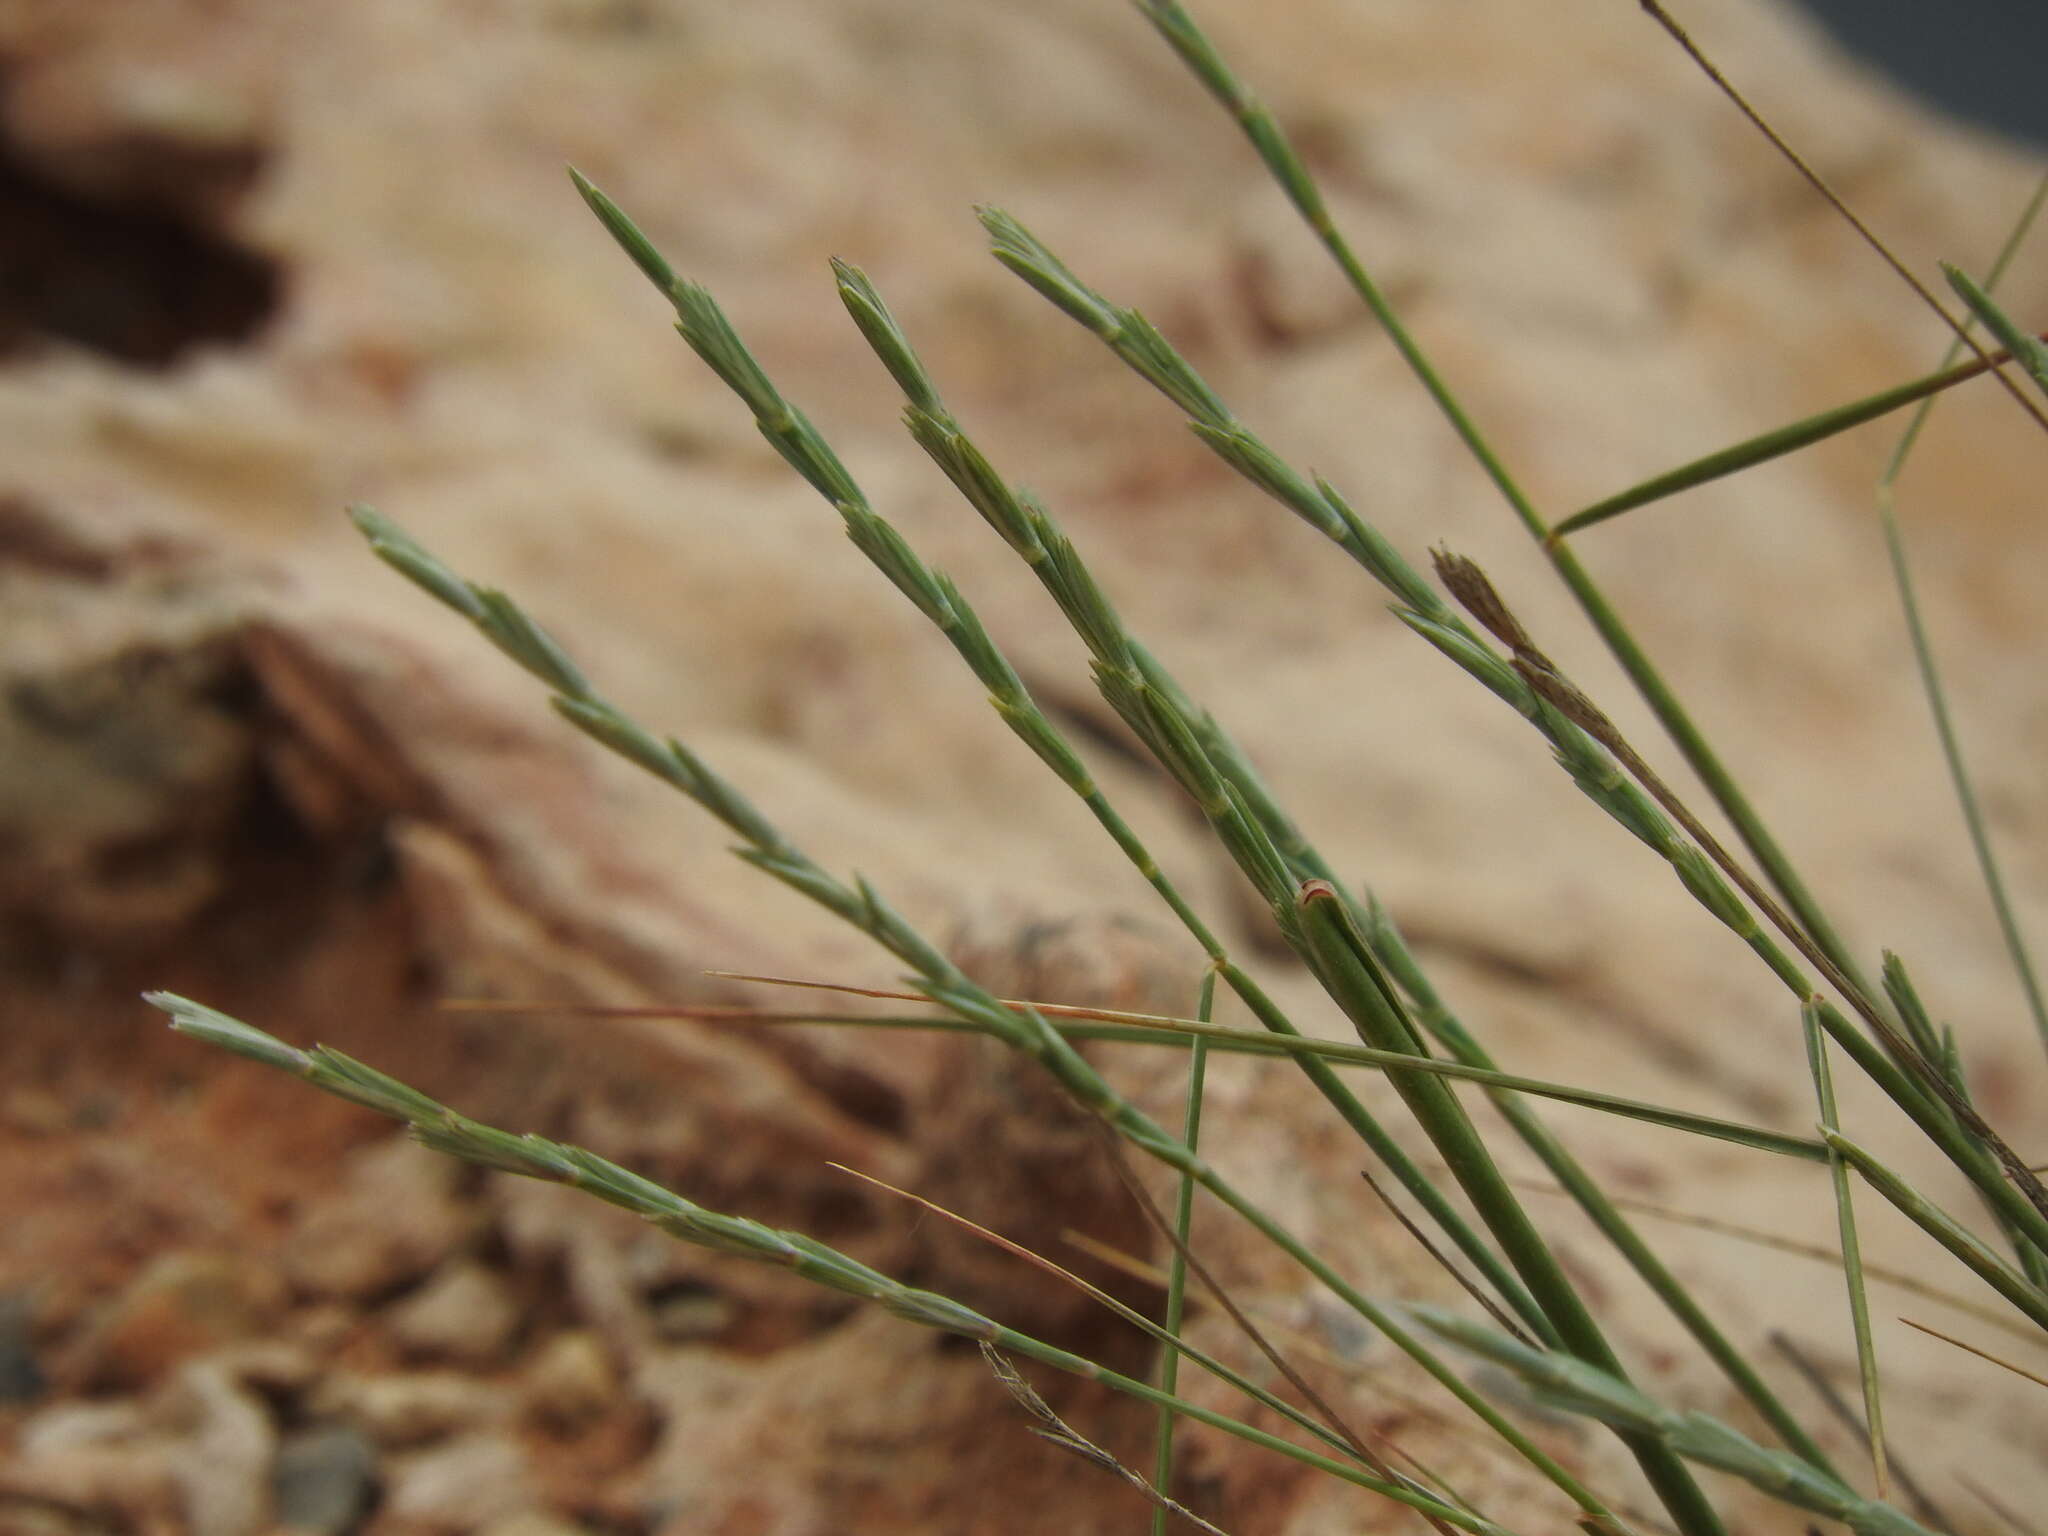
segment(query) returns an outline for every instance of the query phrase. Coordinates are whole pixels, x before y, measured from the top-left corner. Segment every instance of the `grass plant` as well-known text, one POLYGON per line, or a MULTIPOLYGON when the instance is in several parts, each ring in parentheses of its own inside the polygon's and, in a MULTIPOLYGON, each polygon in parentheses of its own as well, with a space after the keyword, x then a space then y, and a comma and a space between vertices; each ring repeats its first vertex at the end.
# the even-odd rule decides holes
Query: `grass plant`
MULTIPOLYGON (((1732 1474, 1786 1507, 1788 1522, 1818 1515, 1865 1536, 1925 1536, 1942 1522, 1900 1492, 1885 1452, 1885 1401, 1868 1288, 1892 1278, 1861 1263, 1855 1201, 1874 1191, 1956 1261, 1955 1285, 2024 1336, 2048 1330, 2048 1191, 1972 1099, 1957 1037, 1928 1020, 1902 961, 1888 954, 1871 975, 1575 547, 1580 535, 1693 487, 1755 467, 2014 363, 2026 388, 2048 388, 2048 352, 1989 293, 2019 234, 1982 286, 1953 271, 1951 285, 2000 347, 1649 476, 1554 522, 1545 517, 1342 233, 1287 134, 1178 3, 1142 0, 1137 10, 1225 111, 1580 607, 1736 835, 1731 850, 1544 651, 1473 561, 1437 550, 1427 576, 1328 481, 1295 468, 1230 407, 1154 325, 1098 291, 1009 213, 979 210, 995 258, 1171 402, 1218 460, 1321 533, 1388 597, 1399 620, 1535 729, 1562 770, 1615 824, 1668 864, 1707 922, 1732 931, 1786 991, 1815 1098, 1816 1134, 1790 1134, 1507 1072, 1436 987, 1379 898, 1308 841, 1228 732, 1131 629, 1053 512, 990 461, 865 273, 833 263, 846 312, 903 396, 907 434, 1039 581, 1085 646, 1101 696, 1199 810, 1297 958, 1360 1037, 1358 1046, 1308 1038, 1168 877, 960 592, 875 508, 822 434, 765 371, 708 290, 680 276, 610 197, 575 174, 584 201, 667 304, 687 345, 732 392, 774 450, 833 507, 854 545, 951 644, 1005 724, 1083 803, 1185 931, 1203 978, 1198 1019, 1108 1013, 994 996, 863 880, 830 874, 691 748, 625 716, 509 595, 470 582, 380 513, 351 509, 372 550, 534 676, 568 724, 684 793, 736 835, 738 856, 869 936, 908 971, 905 995, 937 1010, 876 1018, 822 1010, 743 1014, 758 1021, 971 1030, 1032 1058, 1116 1139, 1177 1176, 1165 1309, 1155 1320, 1099 1297, 1160 1342, 1155 1381, 1113 1372, 943 1296, 908 1287, 808 1237, 700 1206, 586 1151, 485 1126, 335 1051, 297 1048, 191 1000, 152 993, 177 1029, 405 1122, 426 1146, 494 1169, 571 1184, 690 1241, 868 1299, 908 1322, 976 1339, 1046 1436, 1145 1490, 1161 1533, 1177 1518, 1216 1529, 1173 1500, 1174 1436, 1188 1421, 1243 1439, 1409 1508, 1438 1531, 1546 1531, 1566 1511, 1590 1532, 1730 1530, 1714 1478, 1732 1474), (1605 1188, 1542 1119, 1545 1098, 1630 1118, 1671 1136, 1713 1137, 1831 1180, 1871 1461, 1844 1469, 1630 1218, 1640 1210, 1605 1188), (1294 1403, 1179 1338, 1190 1282, 1207 1287, 1198 1231, 1223 1218, 1244 1222, 1411 1359, 1559 1497, 1544 1507, 1480 1510, 1432 1474, 1369 1447, 1278 1358, 1305 1401, 1294 1403), (1486 1318, 1377 1294, 1300 1240, 1200 1150, 1205 1068, 1219 1050, 1288 1059, 1420 1211, 1413 1228, 1486 1318), (1526 1184, 1508 1178, 1460 1089, 1486 1098, 1756 1416, 1769 1443, 1633 1383, 1582 1285, 1557 1258, 1526 1184), (1642 1516, 1545 1450, 1465 1367, 1475 1355, 1515 1377, 1527 1403, 1605 1425, 1628 1447, 1660 1509, 1642 1516), (1042 1405, 1005 1356, 1087 1376, 1159 1408, 1150 1478, 1122 1467, 1042 1405), (1989 1222, 1951 1210, 1869 1151, 1837 1101, 1839 1064, 1869 1079, 1973 1192, 1989 1222), (1184 1050, 1189 1077, 1183 1126, 1170 1131, 1134 1104, 1076 1046, 1090 1038, 1184 1050), (1182 1363, 1211 1373, 1290 1426, 1291 1438, 1192 1401, 1178 1389, 1182 1363), (1349 1073, 1380 1071, 1440 1161, 1429 1165, 1353 1089, 1349 1073), (1219 985, 1239 997, 1260 1029, 1217 1027, 1209 1008, 1219 985)), ((1880 514, 1931 705, 2005 940, 2045 1043, 2048 1014, 1958 746, 1890 501, 1910 430, 1881 487, 1880 514)), ((1645 7, 1788 154, 1790 150, 1659 5, 1645 7)))

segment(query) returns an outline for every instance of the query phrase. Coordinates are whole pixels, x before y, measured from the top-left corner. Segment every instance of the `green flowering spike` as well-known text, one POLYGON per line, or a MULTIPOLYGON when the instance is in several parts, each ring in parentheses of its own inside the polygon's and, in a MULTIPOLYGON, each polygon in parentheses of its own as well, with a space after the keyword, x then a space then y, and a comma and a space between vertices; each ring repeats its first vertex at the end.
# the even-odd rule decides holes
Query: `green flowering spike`
POLYGON ((950 619, 943 627, 958 653, 998 704, 1037 712, 1020 677, 983 628, 978 615, 944 573, 934 573, 935 585, 950 609, 950 619))
POLYGON ((842 500, 837 505, 852 543, 932 622, 945 629, 955 623, 955 610, 941 584, 891 525, 877 516, 862 503, 842 500))
POLYGON ((664 296, 672 299, 677 280, 673 271, 652 243, 610 198, 572 166, 568 168, 568 173, 577 191, 608 232, 649 280, 664 296))
POLYGON ((1394 616, 1525 717, 1535 719, 1536 705, 1532 693, 1517 672, 1459 622, 1444 620, 1399 606, 1392 607, 1394 616))
POLYGON ((1233 423, 1229 411, 1201 377, 1143 315, 1132 309, 1118 307, 1115 312, 1119 318, 1119 334, 1110 340, 1121 357, 1192 419, 1193 423, 1228 429, 1233 423))
POLYGON ((959 971, 934 947, 863 877, 855 876, 855 888, 864 911, 866 931, 922 976, 957 978, 959 971))
POLYGON ((833 257, 831 262, 842 301, 861 333, 905 395, 912 408, 936 415, 944 410, 930 376, 902 330, 865 274, 860 269, 833 257))
POLYGON ((523 1136, 489 1127, 437 1106, 437 1113, 413 1120, 409 1128, 414 1139, 424 1148, 483 1167, 525 1177, 574 1183, 574 1173, 559 1147, 534 1136, 523 1136))
POLYGON ((171 1015, 170 1028, 251 1060, 300 1076, 309 1076, 315 1065, 310 1055, 240 1021, 182 996, 164 991, 144 992, 143 1000, 171 1015))
POLYGON ((1045 578, 1062 610, 1091 652, 1102 664, 1128 671, 1134 667, 1130 645, 1120 617, 1069 540, 1056 530, 1045 533, 1045 578))
POLYGON ((1075 793, 1085 798, 1097 792, 1095 783, 1086 766, 1072 747, 1034 704, 1026 708, 992 694, 991 703, 1008 726, 1075 793))
POLYGON ((1371 575, 1416 613, 1441 623, 1455 618, 1434 587, 1400 554, 1378 529, 1365 522, 1326 478, 1316 474, 1313 482, 1323 502, 1337 515, 1347 532, 1349 544, 1371 575))
POLYGON ((586 678, 554 640, 504 593, 491 588, 473 588, 483 614, 476 620, 480 629, 505 655, 556 692, 572 699, 590 699, 593 693, 586 678))
POLYGON ((758 418, 780 419, 787 407, 706 287, 691 280, 677 283, 675 295, 678 332, 697 355, 737 395, 758 418))
POLYGON ((346 513, 368 542, 374 554, 413 583, 473 622, 482 623, 485 611, 474 589, 419 546, 399 525, 363 504, 349 506, 346 513))
POLYGON ((1737 934, 1746 936, 1760 931, 1755 919, 1722 874, 1698 848, 1688 843, 1675 850, 1670 862, 1681 883, 1717 920, 1737 934))
POLYGON ((395 1118, 415 1120, 439 1116, 441 1107, 433 1100, 402 1083, 342 1053, 320 1045, 309 1052, 310 1064, 304 1074, 309 1081, 333 1094, 395 1118))
POLYGON ((991 250, 996 259, 1075 320, 1106 339, 1119 334, 1123 324, 1116 309, 1078 279, 1018 221, 1001 209, 982 205, 974 211, 991 239, 991 250))
POLYGON ((1235 783, 1223 782, 1224 811, 1212 816, 1212 826, 1236 863, 1275 914, 1284 935, 1296 932, 1292 899, 1297 879, 1235 783))
POLYGON ((1928 1015, 1900 957, 1887 949, 1882 956, 1881 978, 1887 996, 1897 1011, 1904 1027, 1925 1056, 1938 1060, 1942 1055, 1941 1036, 1928 1015))
POLYGON ((693 795, 698 792, 694 779, 679 764, 668 745, 606 706, 591 704, 576 698, 558 696, 551 701, 557 712, 580 730, 616 754, 693 795))
POLYGON ((1308 482, 1240 424, 1219 428, 1198 420, 1189 423, 1194 433, 1231 467, 1325 535, 1341 543, 1346 540, 1349 530, 1343 519, 1308 482))
POLYGON ((949 416, 912 405, 904 411, 906 429, 977 512, 1024 559, 1036 565, 1045 558, 1043 539, 1025 499, 1008 486, 973 444, 960 433, 949 416))

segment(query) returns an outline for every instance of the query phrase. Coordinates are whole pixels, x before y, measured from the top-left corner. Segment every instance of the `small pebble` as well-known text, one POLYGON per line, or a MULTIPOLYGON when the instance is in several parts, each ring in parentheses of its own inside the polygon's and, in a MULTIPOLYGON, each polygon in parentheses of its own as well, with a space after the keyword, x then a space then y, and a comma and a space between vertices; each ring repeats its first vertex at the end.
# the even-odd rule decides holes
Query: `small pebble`
POLYGON ((394 1338, 410 1353, 473 1366, 486 1366, 504 1356, 521 1324, 520 1306, 503 1280, 492 1271, 473 1262, 444 1266, 419 1292, 392 1308, 387 1318, 394 1338))
POLYGON ((357 1527, 370 1512, 377 1489, 377 1450, 363 1431, 351 1425, 330 1423, 308 1427, 285 1438, 271 1468, 270 1486, 280 1528, 307 1536, 341 1536, 357 1527))
POLYGON ((588 1330, 574 1330, 555 1335, 540 1351, 527 1372, 527 1407, 533 1418, 554 1429, 571 1432, 604 1415, 621 1401, 621 1382, 610 1352, 596 1334, 588 1330))

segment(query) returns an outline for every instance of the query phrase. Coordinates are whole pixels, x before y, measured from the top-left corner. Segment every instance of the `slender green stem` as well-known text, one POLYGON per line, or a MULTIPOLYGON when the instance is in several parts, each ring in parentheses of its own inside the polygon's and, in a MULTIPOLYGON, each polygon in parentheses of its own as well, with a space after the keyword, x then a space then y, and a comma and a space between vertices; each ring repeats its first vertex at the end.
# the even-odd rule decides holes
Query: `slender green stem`
MULTIPOLYGON (((1174 1222, 1176 1242, 1169 1266, 1164 1325, 1170 1339, 1162 1346, 1159 1373, 1161 1390, 1171 1395, 1177 1391, 1179 1357, 1178 1337, 1183 1324, 1187 1273, 1186 1252, 1189 1246, 1196 1183, 1184 1173, 1178 1181, 1174 1222)), ((1191 1151, 1199 1151, 1208 1044, 1198 1035, 1191 1047, 1182 1139, 1191 1151)), ((1163 1407, 1159 1416, 1152 1486, 1170 1495, 1174 1453, 1174 1413, 1163 1407)), ((1198 998, 1197 1021, 1206 1024, 1212 1020, 1216 975, 1212 968, 1204 973, 1198 998)), ((1166 1536, 1166 1510, 1155 1507, 1153 1518, 1154 1536, 1166 1536)))
MULTIPOLYGON (((1199 1042, 1228 1053, 1270 1057, 1312 1059, 1332 1064, 1424 1073, 1472 1083, 1496 1094, 1528 1094, 1820 1165, 1829 1161, 1825 1146, 1817 1140, 1560 1083, 1501 1072, 1487 1066, 1298 1035, 1264 1033, 1166 1016, 1095 1011, 1113 1022, 1094 1023, 1063 1015, 1051 1005, 1038 1005, 1052 1027, 1069 1039, 1158 1046, 1199 1042)), ((656 1010, 652 1013, 690 1016, 699 1013, 722 1022, 769 1025, 811 1025, 996 1034, 981 1023, 945 1017, 789 1012, 763 1016, 747 1010, 656 1010)), ((1033 1006, 1004 999, 1005 1007, 1033 1006)), ((651 1010, 629 1009, 630 1014, 646 1014, 651 1010)))
MULTIPOLYGON (((1519 1137, 1536 1154, 1568 1194, 1791 1451, 1825 1471, 1834 1472, 1825 1452, 1635 1229, 1594 1178, 1517 1094, 1489 1087, 1492 1100, 1519 1137)), ((1413 1003, 1416 1019, 1462 1063, 1491 1069, 1493 1060, 1436 992, 1384 908, 1370 899, 1365 933, 1374 953, 1413 1003)))
POLYGON ((2048 1329, 2048 1295, 2009 1267, 1959 1223, 1859 1145, 1836 1132, 1826 1131, 1823 1138, 1863 1175, 1864 1180, 2041 1328, 2048 1329))
MULTIPOLYGON (((1567 1350, 1576 1358, 1620 1376, 1621 1364, 1580 1296, 1496 1166, 1488 1149, 1447 1083, 1433 1074, 1396 1072, 1392 1081, 1553 1323, 1567 1350)), ((1419 1054, 1419 1036, 1334 885, 1314 880, 1301 888, 1299 905, 1308 958, 1319 979, 1370 1044, 1419 1054)), ((1688 1472, 1673 1476, 1668 1451, 1650 1437, 1624 1429, 1622 1435, 1676 1518, 1719 1525, 1718 1518, 1688 1472)))
POLYGON ((2048 1219, 2003 1176, 1999 1162, 1959 1124, 1947 1105, 1931 1096, 1862 1030, 1855 1027, 1834 1007, 1809 993, 1801 1002, 1814 1002, 1819 1024, 1955 1166, 1966 1175, 1991 1208, 2029 1243, 2048 1252, 2048 1219))
MULTIPOLYGON (((1831 1175, 1838 1216, 1841 1255, 1857 1355, 1867 1431, 1878 1498, 1887 1499, 1889 1490, 1881 1387, 1872 1333, 1853 1198, 1847 1167, 1838 1151, 1831 1158, 1831 1175)), ((1813 1005, 1802 1009, 1803 1032, 1822 1125, 1827 1132, 1839 1132, 1839 1117, 1824 1033, 1813 1005)))
MULTIPOLYGON (((1934 404, 1931 395, 1912 416, 1888 462, 1877 489, 1879 520, 1921 682, 1966 829, 2007 950, 2044 1049, 2048 1049, 2048 1004, 2028 946, 2020 929, 1951 713, 1933 644, 1920 609, 1896 505, 1896 484, 1934 404)), ((2048 173, 2043 174, 1988 271, 1984 289, 1994 292, 2048 200, 2048 173)), ((1962 348, 1960 339, 1950 344, 1944 365, 1962 348)), ((2037 1267, 2044 1262, 2037 1252, 2031 1256, 2037 1267)))
POLYGON ((1592 504, 1560 521, 1550 535, 1560 539, 1641 507, 1784 456, 1916 402, 1929 403, 1938 393, 1982 374, 2009 354, 1997 354, 1990 360, 1974 360, 1958 365, 1947 364, 1929 375, 1759 435, 1684 464, 1592 504))

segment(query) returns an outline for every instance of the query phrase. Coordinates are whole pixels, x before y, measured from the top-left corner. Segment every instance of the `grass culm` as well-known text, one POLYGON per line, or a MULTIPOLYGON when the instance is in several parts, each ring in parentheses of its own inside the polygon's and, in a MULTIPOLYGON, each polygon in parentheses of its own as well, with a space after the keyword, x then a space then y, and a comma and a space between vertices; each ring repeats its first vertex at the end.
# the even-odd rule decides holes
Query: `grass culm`
MULTIPOLYGON (((1929 1017, 1904 959, 1858 955, 1578 549, 1598 529, 1687 489, 1743 472, 1894 412, 1916 411, 1881 486, 1880 517, 1926 694, 2001 934, 2045 1045, 2048 1012, 1963 758, 1892 506, 1892 487, 1925 412, 1947 391, 1989 371, 2039 421, 2048 353, 1992 296, 2042 201, 2036 197, 1981 280, 1951 269, 1959 310, 1918 289, 1954 332, 1956 353, 1931 372, 1694 459, 1554 519, 1545 516, 1336 221, 1289 135, 1178 3, 1143 0, 1138 13, 1222 109, 1579 608, 1707 796, 1697 808, 1660 776, 1599 703, 1549 656, 1482 568, 1454 551, 1406 555, 1333 483, 1296 467, 1227 404, 1158 327, 1095 287, 1010 213, 978 210, 994 259, 1096 340, 1185 417, 1201 448, 1326 538, 1408 629, 1534 730, 1546 752, 1608 820, 1668 866, 1697 907, 1703 940, 1729 932, 1786 994, 1786 1063, 1810 1081, 1814 1130, 1802 1135, 1512 1073, 1451 1006, 1377 894, 1311 840, 1254 768, 1250 754, 1136 632, 1051 510, 994 464, 866 273, 840 261, 831 270, 846 313, 900 394, 907 435, 1035 578, 1086 649, 1099 695, 1203 819, 1286 945, 1360 1043, 1331 1043, 1304 1031, 1170 878, 960 590, 871 501, 817 427, 771 377, 709 291, 678 274, 623 210, 580 173, 575 189, 674 314, 677 330, 785 462, 829 504, 855 547, 952 646, 1004 724, 1083 804, 1183 931, 1203 1002, 1195 1019, 1105 1014, 995 996, 863 879, 829 872, 690 745, 629 718, 510 595, 471 582, 378 511, 350 510, 371 551, 532 674, 566 724, 675 788, 732 833, 736 855, 878 944, 903 970, 907 1011, 888 1017, 811 1011, 812 1023, 969 1030, 1030 1058, 1122 1146, 1165 1165, 1176 1185, 1165 1225, 1166 1303, 1156 1318, 1100 1298, 1159 1342, 1151 1380, 1116 1372, 947 1297, 901 1283, 808 1236, 700 1205, 587 1151, 482 1124, 337 1051, 296 1047, 195 1001, 152 993, 177 1029, 405 1123, 426 1147, 488 1168, 567 1184, 640 1215, 667 1234, 870 1301, 908 1323, 976 1340, 1043 1434, 1146 1494, 1156 1530, 1217 1527, 1174 1499, 1174 1443, 1189 1426, 1236 1437, 1356 1487, 1362 1505, 1391 1500, 1439 1531, 1542 1532, 1568 1516, 1590 1531, 1722 1536, 1729 1476, 1783 1506, 1788 1530, 1817 1517, 1866 1536, 1930 1536, 1942 1523, 1887 1463, 1887 1410, 1857 1219, 1874 1195, 1955 1264, 1951 1288, 2023 1336, 2048 1329, 2048 1193, 2022 1153, 1972 1098, 1966 1041, 1929 1017), (1858 1360, 1868 1462, 1840 1466, 1773 1382, 1783 1371, 1744 1347, 1645 1234, 1639 1204, 1606 1187, 1545 1122, 1551 1101, 1626 1117, 1658 1135, 1708 1137, 1784 1163, 1785 1178, 1828 1180, 1838 1218, 1830 1242, 1858 1360), (1541 1507, 1480 1508, 1435 1474, 1364 1439, 1260 1337, 1290 1388, 1270 1387, 1180 1338, 1188 1297, 1206 1284, 1199 1230, 1240 1221, 1431 1377, 1447 1401, 1550 1486, 1541 1507), (1226 1052, 1287 1060, 1361 1145, 1361 1161, 1414 1202, 1416 1237, 1456 1276, 1471 1305, 1457 1309, 1379 1294, 1290 1229, 1201 1147, 1207 1065, 1226 1052), (1666 1402, 1627 1365, 1594 1300, 1546 1235, 1545 1205, 1503 1169, 1504 1138, 1534 1157, 1669 1315, 1668 1347, 1697 1350, 1754 1416, 1748 1428, 1666 1402), (1157 1449, 1145 1473, 1120 1465, 1038 1400, 1012 1360, 1085 1376, 1158 1409, 1157 1449), (1868 1079, 1973 1206, 1954 1209, 1876 1153, 1836 1090, 1842 1074, 1868 1079), (1140 1108, 1079 1045, 1094 1038, 1175 1050, 1187 1060, 1186 1112, 1174 1129, 1140 1108), (1525 1427, 1530 1408, 1601 1424, 1627 1448, 1649 1493, 1598 1486, 1525 1427), (1181 1390, 1185 1370, 1209 1372, 1246 1403, 1239 1417, 1181 1390), (1405 1120, 1393 1123, 1353 1089, 1358 1071, 1384 1073, 1405 1120), (1258 1028, 1214 1025, 1217 992, 1234 995, 1258 1028)), ((1659 7, 1645 6, 1681 44, 1695 47, 1659 7)), ((1739 90, 1694 54, 1745 113, 1739 90)))

